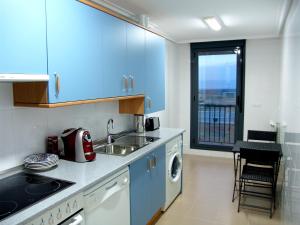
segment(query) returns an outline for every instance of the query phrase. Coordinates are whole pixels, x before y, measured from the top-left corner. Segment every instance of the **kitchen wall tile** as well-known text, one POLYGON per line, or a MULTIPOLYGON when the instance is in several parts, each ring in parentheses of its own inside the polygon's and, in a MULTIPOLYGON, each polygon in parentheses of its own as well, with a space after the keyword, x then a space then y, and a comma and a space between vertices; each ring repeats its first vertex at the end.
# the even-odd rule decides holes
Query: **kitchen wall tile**
POLYGON ((10 83, 0 83, 0 110, 5 109, 12 109, 13 105, 13 100, 12 102, 13 97, 12 92, 12 84, 10 83))
POLYGON ((13 133, 13 129, 12 125, 13 121, 12 117, 11 110, 2 110, 4 109, 0 110, 0 122, 1 126, 0 133, 0 138, 1 142, 0 147, 0 155, 1 153, 0 162, 0 171, 8 169, 15 166, 17 164, 17 160, 15 156, 14 148, 13 148, 15 140, 13 133))
POLYGON ((60 108, 48 109, 13 107, 12 94, 12 89, 11 84, 0 84, 0 122, 1 126, 0 137, 0 171, 2 171, 22 164, 24 158, 28 155, 33 153, 46 151, 46 137, 54 135, 59 136, 64 129, 82 127, 90 131, 93 139, 95 139, 106 136, 106 128, 108 119, 113 118, 116 126, 111 132, 117 132, 133 128, 133 115, 123 115, 118 113, 118 102, 113 102, 72 106, 60 108))
POLYGON ((39 152, 45 152, 46 148, 46 144, 47 128, 47 118, 46 109, 21 108, 17 108, 12 112, 13 118, 13 129, 14 145, 14 149, 16 153, 16 156, 20 163, 22 162, 23 158, 32 153, 39 152))

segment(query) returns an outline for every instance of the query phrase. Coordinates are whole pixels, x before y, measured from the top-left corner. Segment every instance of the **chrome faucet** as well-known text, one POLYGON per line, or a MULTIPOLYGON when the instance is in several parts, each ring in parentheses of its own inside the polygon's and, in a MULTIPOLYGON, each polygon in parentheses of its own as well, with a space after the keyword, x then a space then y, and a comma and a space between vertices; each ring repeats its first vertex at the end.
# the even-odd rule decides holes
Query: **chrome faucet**
POLYGON ((113 130, 114 126, 114 122, 113 119, 109 119, 107 123, 107 143, 110 144, 112 143, 112 135, 109 131, 110 123, 113 130))

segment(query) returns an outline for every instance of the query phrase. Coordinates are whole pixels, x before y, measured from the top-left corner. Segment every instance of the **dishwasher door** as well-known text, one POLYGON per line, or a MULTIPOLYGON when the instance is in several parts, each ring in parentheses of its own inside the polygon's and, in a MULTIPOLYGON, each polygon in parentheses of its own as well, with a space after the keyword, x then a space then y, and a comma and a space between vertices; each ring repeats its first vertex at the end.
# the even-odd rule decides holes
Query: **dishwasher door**
POLYGON ((126 170, 121 171, 114 176, 106 180, 95 187, 84 193, 85 208, 85 219, 86 225, 130 225, 130 206, 129 183, 129 172, 127 167, 126 170))

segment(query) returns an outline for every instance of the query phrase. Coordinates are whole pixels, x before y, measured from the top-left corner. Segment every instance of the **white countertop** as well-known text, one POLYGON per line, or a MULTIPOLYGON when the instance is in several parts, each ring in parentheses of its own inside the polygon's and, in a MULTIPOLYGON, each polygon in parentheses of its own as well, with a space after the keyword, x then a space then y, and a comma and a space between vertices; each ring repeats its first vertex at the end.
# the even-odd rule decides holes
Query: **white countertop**
POLYGON ((160 128, 161 129, 151 132, 147 132, 143 134, 138 134, 136 135, 146 136, 159 137, 160 139, 126 156, 115 156, 111 155, 97 154, 95 161, 83 163, 78 163, 64 160, 60 160, 58 167, 49 171, 38 173, 42 175, 74 182, 77 183, 57 193, 26 209, 21 211, 10 217, 0 222, 1 225, 12 225, 23 224, 30 221, 34 217, 44 212, 51 207, 52 207, 68 198, 89 188, 108 177, 114 174, 114 173, 127 166, 144 155, 177 136, 181 134, 185 131, 184 129, 160 128))

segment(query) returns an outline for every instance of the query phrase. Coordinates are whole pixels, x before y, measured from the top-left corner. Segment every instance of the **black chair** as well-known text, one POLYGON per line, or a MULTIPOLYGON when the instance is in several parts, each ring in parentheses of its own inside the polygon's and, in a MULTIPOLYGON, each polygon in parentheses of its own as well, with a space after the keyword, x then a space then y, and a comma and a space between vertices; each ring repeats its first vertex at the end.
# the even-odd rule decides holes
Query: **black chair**
MULTIPOLYGON (((263 142, 276 143, 277 141, 277 132, 269 131, 268 131, 249 130, 248 129, 247 137, 247 141, 256 141, 263 142)), ((235 198, 235 192, 237 191, 236 184, 238 182, 239 182, 236 178, 236 174, 235 176, 234 185, 232 198, 232 202, 234 202, 235 198)), ((262 163, 256 161, 250 160, 246 160, 246 164, 253 164, 257 165, 262 163)), ((240 157, 238 153, 237 156, 237 161, 239 162, 240 157)), ((262 165, 265 165, 269 163, 265 161, 262 165)), ((280 157, 279 159, 279 164, 280 162, 280 157)), ((236 166, 238 166, 237 164, 236 166)), ((278 174, 277 175, 278 177, 278 174)))
POLYGON ((277 179, 276 176, 278 168, 278 160, 280 156, 278 152, 257 150, 241 148, 240 150, 239 165, 240 174, 239 181, 239 195, 238 212, 240 211, 240 207, 243 206, 250 207, 263 210, 268 210, 270 214, 271 219, 275 205, 276 183, 277 179), (259 198, 270 199, 270 206, 269 208, 251 204, 247 204, 241 203, 241 198, 245 196, 251 196, 259 198), (247 164, 247 161, 259 162, 259 166, 251 165, 247 164), (267 161, 268 167, 262 167, 262 165, 267 161), (270 193, 265 192, 266 189, 269 189, 270 193), (244 163, 242 167, 242 164, 244 159, 244 163))
POLYGON ((248 130, 247 141, 264 141, 276 143, 277 141, 277 132, 269 131, 262 131, 252 130, 248 130))

